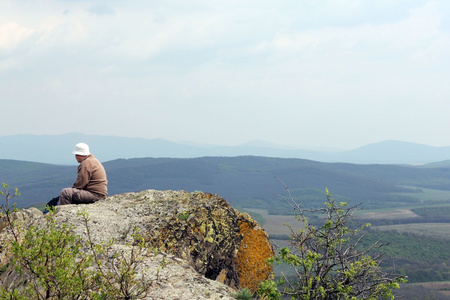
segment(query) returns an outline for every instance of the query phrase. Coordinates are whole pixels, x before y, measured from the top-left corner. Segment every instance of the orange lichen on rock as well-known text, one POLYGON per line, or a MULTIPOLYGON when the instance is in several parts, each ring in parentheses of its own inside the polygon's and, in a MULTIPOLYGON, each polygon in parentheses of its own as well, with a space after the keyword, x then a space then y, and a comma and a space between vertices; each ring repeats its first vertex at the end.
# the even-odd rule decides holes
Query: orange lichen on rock
MULTIPOLYGON (((268 266, 266 262, 268 258, 275 255, 267 233, 246 213, 240 213, 235 209, 223 198, 215 194, 196 192, 195 193, 166 191, 158 192, 153 196, 148 196, 149 200, 157 197, 157 201, 147 209, 154 212, 145 224, 145 232, 144 237, 147 243, 163 252, 167 252, 187 261, 196 271, 207 278, 219 281, 233 288, 247 288, 253 291, 257 290, 260 282, 266 280, 272 273, 272 268, 268 266)), ((145 193, 141 192, 139 197, 145 197, 145 193)))
POLYGON ((248 214, 244 213, 239 215, 239 225, 241 233, 243 237, 241 244, 236 257, 236 264, 239 280, 239 284, 241 288, 246 288, 254 292, 259 288, 259 283, 268 279, 273 272, 273 268, 266 263, 267 259, 275 255, 274 249, 268 237, 268 235, 248 214))

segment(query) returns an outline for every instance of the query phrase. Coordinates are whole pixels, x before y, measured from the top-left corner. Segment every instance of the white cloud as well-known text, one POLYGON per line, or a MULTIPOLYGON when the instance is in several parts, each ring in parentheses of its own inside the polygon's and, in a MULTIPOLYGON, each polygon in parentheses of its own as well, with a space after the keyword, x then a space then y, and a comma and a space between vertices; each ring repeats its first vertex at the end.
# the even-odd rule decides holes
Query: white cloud
POLYGON ((0 51, 10 51, 16 47, 20 42, 30 37, 33 33, 33 29, 22 26, 14 22, 7 22, 0 25, 0 51))
MULTIPOLYGON (((408 115, 398 130, 398 136, 408 128, 416 128, 413 116, 423 111, 430 116, 430 128, 437 128, 443 119, 439 115, 447 108, 450 40, 447 28, 449 17, 443 1, 408 0, 390 1, 346 0, 332 1, 109 1, 58 1, 46 0, 45 5, 31 1, 7 1, 0 14, 0 91, 13 106, 36 105, 29 109, 29 119, 37 118, 30 113, 39 109, 38 103, 57 106, 36 116, 45 120, 57 112, 71 114, 75 104, 92 106, 94 111, 87 113, 92 121, 98 109, 121 124, 120 128, 110 125, 101 115, 97 121, 86 122, 84 130, 110 131, 139 136, 233 144, 256 138, 270 140, 281 143, 293 136, 307 140, 300 143, 321 144, 323 139, 336 144, 360 144, 370 142, 370 137, 395 139, 396 116, 407 106, 408 115), (387 122, 376 132, 377 122, 384 117, 387 122), (370 127, 371 135, 360 133, 370 127)), ((77 131, 72 122, 58 119, 60 131, 77 131)), ((23 131, 36 129, 25 121, 21 125, 23 131)), ((54 125, 41 130, 54 130, 54 125)))

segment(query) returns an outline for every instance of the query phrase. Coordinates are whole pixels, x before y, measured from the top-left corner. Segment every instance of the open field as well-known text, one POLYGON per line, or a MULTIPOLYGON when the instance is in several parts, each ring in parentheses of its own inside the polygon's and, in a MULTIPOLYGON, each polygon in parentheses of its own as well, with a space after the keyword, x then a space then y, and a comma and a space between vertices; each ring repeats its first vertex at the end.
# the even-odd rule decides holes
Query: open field
MULTIPOLYGON (((424 192, 422 193, 395 193, 399 195, 409 196, 413 196, 420 199, 421 200, 445 200, 445 199, 450 201, 450 191, 442 190, 430 189, 421 187, 420 189, 424 192)), ((411 186, 404 186, 407 188, 417 189, 419 187, 411 186)))
POLYGON ((444 281, 440 282, 429 282, 411 283, 407 285, 416 286, 421 286, 437 290, 446 290, 450 291, 450 281, 444 281))
POLYGON ((382 231, 388 231, 393 230, 397 231, 401 233, 411 233, 420 235, 431 236, 439 238, 448 239, 450 240, 450 223, 415 223, 411 224, 403 224, 393 225, 377 226, 373 226, 370 228, 382 231))
MULTIPOLYGON (((431 208, 450 207, 450 191, 421 188, 424 193, 397 193, 398 195, 416 197, 425 203, 422 205, 417 205, 398 208, 364 209, 356 211, 354 215, 355 218, 379 220, 384 219, 391 220, 412 219, 422 217, 414 211, 421 208, 431 208)), ((277 229, 276 227, 283 223, 293 224, 290 220, 295 220, 291 215, 269 215, 265 209, 257 209, 249 208, 248 210, 260 213, 268 223, 266 224, 265 229, 269 232, 278 234, 286 231, 277 229)), ((418 188, 409 186, 408 188, 418 189, 418 188)))
MULTIPOLYGON (((421 205, 408 206, 399 208, 388 208, 380 209, 360 210, 355 212, 354 216, 358 218, 367 219, 403 219, 420 218, 420 215, 415 212, 415 210, 426 208, 428 209, 433 208, 439 209, 439 208, 443 207, 447 208, 442 212, 447 212, 450 207, 450 191, 445 191, 429 189, 422 189, 425 193, 414 193, 416 194, 403 193, 398 195, 409 195, 418 198, 422 201, 428 202, 427 204, 421 205), (429 201, 437 201, 438 203, 434 204, 430 204, 429 201)), ((438 215, 443 215, 442 213, 438 215)))
POLYGON ((450 298, 450 281, 445 281, 441 282, 428 282, 412 283, 407 285, 414 286, 418 286, 437 291, 441 294, 448 297, 449 300, 450 298))
POLYGON ((355 217, 366 219, 398 219, 415 218, 420 216, 418 215, 411 210, 409 209, 400 208, 402 209, 382 209, 378 210, 362 211, 355 213, 355 217))
POLYGON ((450 282, 446 281, 440 282, 431 282, 411 283, 407 283, 401 284, 399 290, 394 291, 394 293, 399 299, 418 300, 428 299, 439 300, 445 300, 450 299, 450 282))
MULTIPOLYGON (((405 196, 410 196, 416 198, 417 198, 422 201, 449 201, 450 203, 450 191, 446 190, 439 190, 435 189, 423 188, 419 188, 424 192, 422 193, 393 193, 393 194, 405 196)), ((416 189, 419 187, 408 186, 405 186, 405 188, 409 188, 416 189)))
MULTIPOLYGON (((432 236, 438 238, 450 239, 450 223, 426 223, 416 222, 418 223, 398 224, 377 226, 373 225, 370 228, 382 231, 387 231, 394 230, 403 233, 411 233, 421 235, 432 236)), ((270 235, 276 235, 285 234, 289 235, 290 232, 288 226, 283 226, 283 224, 292 226, 292 228, 299 228, 302 224, 295 219, 295 216, 291 215, 269 215, 267 210, 263 209, 259 209, 247 208, 246 210, 258 213, 265 219, 264 228, 270 235)), ((403 219, 420 219, 419 215, 411 210, 415 208, 393 208, 391 209, 365 210, 356 212, 355 217, 367 220, 388 219, 392 219, 396 220, 403 219)), ((423 206, 428 208, 434 206, 423 206)), ((441 204, 439 207, 445 206, 441 204)))
POLYGON ((288 225, 295 229, 302 225, 301 223, 297 221, 294 215, 269 215, 267 209, 262 209, 246 208, 246 211, 254 212, 260 214, 265 220, 263 228, 271 235, 280 235, 282 234, 289 235, 290 231, 288 225), (287 226, 283 226, 284 223, 287 226))

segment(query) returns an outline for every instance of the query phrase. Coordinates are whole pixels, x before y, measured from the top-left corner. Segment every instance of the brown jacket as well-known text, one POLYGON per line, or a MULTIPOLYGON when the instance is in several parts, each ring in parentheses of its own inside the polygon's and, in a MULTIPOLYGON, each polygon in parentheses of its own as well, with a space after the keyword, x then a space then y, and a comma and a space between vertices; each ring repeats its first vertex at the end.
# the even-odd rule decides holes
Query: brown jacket
POLYGON ((82 161, 78 167, 77 178, 72 187, 75 188, 86 190, 102 198, 107 196, 107 179, 106 172, 100 161, 95 158, 93 154, 89 154, 84 161, 82 161))

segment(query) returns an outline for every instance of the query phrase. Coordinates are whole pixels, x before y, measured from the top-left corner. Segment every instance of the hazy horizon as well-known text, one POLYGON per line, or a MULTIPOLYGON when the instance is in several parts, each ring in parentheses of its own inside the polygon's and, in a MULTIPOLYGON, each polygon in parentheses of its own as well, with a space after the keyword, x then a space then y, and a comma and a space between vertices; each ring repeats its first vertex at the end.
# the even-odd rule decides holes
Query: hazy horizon
MULTIPOLYGON (((0 135, 0 138, 6 137, 23 136, 31 135, 32 136, 47 136, 51 137, 55 136, 76 135, 84 135, 90 138, 97 136, 100 137, 106 137, 127 138, 149 140, 161 140, 183 145, 188 145, 202 147, 232 147, 247 146, 275 148, 289 150, 305 150, 329 152, 351 151, 363 147, 377 144, 393 142, 398 143, 414 144, 432 147, 450 147, 450 145, 438 146, 399 140, 383 140, 361 145, 353 148, 334 148, 325 146, 309 145, 299 145, 279 144, 257 139, 247 141, 242 143, 231 145, 204 143, 200 143, 188 140, 173 140, 161 138, 148 138, 128 136, 122 136, 111 134, 101 135, 103 134, 89 134, 78 132, 66 132, 68 133, 54 134, 40 134, 24 133, 18 134, 0 135)), ((76 141, 83 142, 82 140, 76 141)), ((75 139, 73 143, 76 143, 75 139)))

